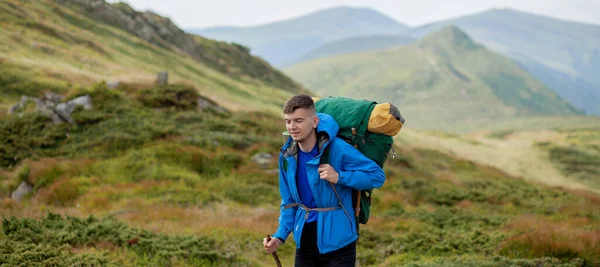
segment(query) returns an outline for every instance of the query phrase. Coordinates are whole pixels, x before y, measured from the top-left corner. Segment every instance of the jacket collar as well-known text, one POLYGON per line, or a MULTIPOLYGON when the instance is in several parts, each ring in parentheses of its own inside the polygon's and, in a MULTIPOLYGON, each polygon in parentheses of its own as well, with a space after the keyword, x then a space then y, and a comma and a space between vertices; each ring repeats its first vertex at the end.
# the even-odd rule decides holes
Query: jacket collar
MULTIPOLYGON (((296 156, 298 153, 300 149, 299 148, 298 142, 297 142, 290 138, 288 142, 289 144, 282 149, 282 153, 284 157, 296 156)), ((324 132, 317 132, 317 143, 319 154, 321 154, 325 146, 329 143, 330 139, 327 133, 323 131, 324 132)))

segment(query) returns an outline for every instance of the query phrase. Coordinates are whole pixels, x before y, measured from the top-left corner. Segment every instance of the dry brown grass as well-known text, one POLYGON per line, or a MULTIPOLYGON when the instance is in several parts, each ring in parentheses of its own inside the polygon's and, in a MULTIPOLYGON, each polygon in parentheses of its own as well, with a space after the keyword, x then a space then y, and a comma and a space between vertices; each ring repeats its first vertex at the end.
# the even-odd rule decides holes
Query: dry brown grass
POLYGON ((74 202, 78 198, 80 194, 79 190, 76 184, 68 177, 64 177, 59 179, 52 184, 48 187, 42 189, 37 192, 35 199, 42 202, 47 204, 62 205, 67 205, 74 202))
POLYGON ((540 182, 545 184, 578 190, 598 191, 566 177, 551 163, 546 154, 535 147, 536 142, 549 142, 558 144, 564 142, 566 137, 564 133, 552 131, 528 131, 516 132, 506 136, 504 140, 489 137, 487 133, 479 133, 455 137, 449 137, 406 128, 396 139, 397 144, 406 147, 416 147, 430 149, 485 165, 491 166, 495 168, 487 168, 491 174, 499 170, 516 177, 521 177, 526 180, 540 182))
POLYGON ((524 217, 519 220, 508 225, 508 229, 516 231, 516 235, 506 240, 501 246, 501 251, 506 254, 512 257, 539 257, 548 256, 560 258, 570 258, 579 257, 585 259, 590 265, 595 266, 600 265, 600 236, 600 229, 596 226, 588 219, 582 218, 565 222, 559 222, 533 217, 524 217))
POLYGON ((58 158, 40 158, 42 159, 34 160, 30 159, 24 160, 21 166, 28 166, 30 169, 28 181, 29 183, 34 184, 38 183, 40 178, 57 168, 63 172, 63 176, 72 176, 77 174, 82 170, 91 166, 94 162, 93 160, 85 159, 70 160, 58 158))
POLYGON ((267 233, 275 231, 278 225, 277 219, 279 215, 279 211, 275 208, 271 209, 257 208, 246 206, 226 204, 218 204, 201 207, 182 207, 165 204, 158 204, 127 212, 120 216, 120 218, 134 225, 155 231, 173 233, 195 233, 197 234, 209 232, 215 229, 238 230, 260 233, 266 232, 267 233))

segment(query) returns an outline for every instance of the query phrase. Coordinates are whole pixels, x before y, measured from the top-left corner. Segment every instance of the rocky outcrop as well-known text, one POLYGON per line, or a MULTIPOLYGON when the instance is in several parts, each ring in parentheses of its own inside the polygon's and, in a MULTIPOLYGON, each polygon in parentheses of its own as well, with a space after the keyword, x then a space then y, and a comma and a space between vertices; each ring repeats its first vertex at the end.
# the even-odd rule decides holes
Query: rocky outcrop
POLYGON ((56 93, 46 92, 42 98, 38 98, 27 96, 22 96, 20 102, 10 107, 8 113, 11 115, 20 114, 26 110, 28 104, 32 102, 36 104, 35 111, 50 117, 55 124, 68 123, 72 123, 74 122, 71 116, 76 107, 81 106, 85 109, 91 109, 93 108, 91 96, 87 95, 78 97, 64 103, 60 103, 62 97, 56 93))
POLYGON ((220 106, 215 102, 210 100, 207 98, 203 97, 199 97, 197 100, 197 106, 199 110, 204 111, 208 110, 212 110, 218 113, 225 114, 230 112, 226 110, 226 109, 220 106))
POLYGON ((241 79, 249 77, 262 81, 266 84, 286 90, 296 92, 308 92, 304 88, 278 70, 273 68, 265 61, 260 58, 251 55, 248 48, 238 44, 230 44, 207 39, 189 34, 180 29, 169 19, 149 11, 143 12, 138 12, 125 3, 117 3, 111 4, 103 0, 54 0, 66 6, 79 8, 93 18, 100 21, 105 22, 120 28, 148 42, 161 47, 186 54, 210 67, 233 77, 241 79))
POLYGON ((127 31, 151 43, 161 46, 173 46, 186 52, 194 51, 195 43, 191 36, 188 35, 174 24, 170 19, 162 17, 152 12, 138 12, 125 3, 121 3, 111 4, 103 0, 56 0, 60 3, 66 5, 77 5, 96 19, 107 22, 127 31))

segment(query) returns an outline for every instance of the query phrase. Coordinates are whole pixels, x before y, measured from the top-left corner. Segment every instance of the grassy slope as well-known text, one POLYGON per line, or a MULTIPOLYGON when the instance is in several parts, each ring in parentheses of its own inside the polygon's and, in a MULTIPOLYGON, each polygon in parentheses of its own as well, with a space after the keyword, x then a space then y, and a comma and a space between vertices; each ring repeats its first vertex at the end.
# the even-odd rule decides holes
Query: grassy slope
POLYGON ((310 61, 285 69, 286 73, 301 81, 308 87, 322 95, 345 95, 360 98, 365 97, 379 101, 389 101, 399 106, 409 124, 419 128, 465 131, 489 127, 518 117, 540 115, 576 115, 574 108, 529 75, 513 62, 474 43, 465 35, 456 28, 449 27, 427 37, 412 45, 379 51, 359 53, 310 61))
MULTIPOLYGON (((255 153, 266 152, 275 155, 281 143, 280 131, 283 125, 279 118, 268 113, 240 111, 229 115, 211 112, 198 112, 189 99, 164 101, 166 90, 206 93, 228 107, 243 110, 265 105, 266 110, 275 110, 276 102, 285 97, 281 90, 240 82, 173 52, 165 52, 113 28, 97 24, 122 39, 100 44, 102 48, 119 56, 119 61, 96 53, 95 48, 64 41, 63 31, 55 39, 23 26, 8 26, 22 31, 24 38, 33 38, 53 49, 24 46, 28 39, 15 43, 19 36, 5 29, 3 24, 0 41, 15 53, 1 61, 2 101, 15 102, 21 93, 37 94, 48 85, 68 98, 91 93, 96 110, 75 112, 76 125, 52 125, 47 119, 29 113, 23 117, 1 117, 0 122, 2 168, 10 168, 0 172, 0 213, 4 218, 0 234, 0 259, 14 265, 34 258, 49 264, 64 265, 114 262, 124 266, 158 265, 196 266, 206 264, 269 266, 273 258, 262 252, 261 241, 264 234, 275 230, 278 212, 277 174, 272 171, 277 163, 273 160, 263 169, 250 159, 255 153), (189 63, 191 69, 179 69, 176 78, 199 86, 194 88, 183 86, 153 87, 125 84, 111 91, 102 83, 78 89, 69 84, 89 84, 119 69, 131 81, 146 83, 161 66, 153 61, 143 61, 148 54, 159 60, 179 59, 179 63, 189 63), (6 197, 23 179, 35 185, 35 193, 18 204, 6 197), (74 216, 79 219, 52 216, 48 212, 74 216), (134 56, 128 56, 112 46, 120 46, 134 56), (103 64, 100 70, 84 59, 103 64), (256 91, 270 95, 251 98, 256 91), (215 85, 217 93, 201 87, 215 85), (140 79, 133 70, 145 73, 140 79), (101 219, 84 219, 91 214, 101 219)), ((386 170, 388 177, 385 187, 376 193, 372 220, 364 229, 359 247, 361 265, 395 265, 411 263, 418 266, 540 265, 563 260, 576 266, 600 264, 594 256, 600 254, 598 197, 585 192, 574 192, 523 181, 489 167, 426 149, 405 147, 396 149, 400 157, 389 162, 386 170)), ((293 241, 279 251, 285 265, 292 265, 293 241)), ((23 2, 40 14, 47 15, 47 5, 23 2)), ((102 37, 68 28, 94 40, 102 37)), ((570 162, 559 158, 565 169, 572 168, 570 162)), ((58 18, 48 15, 49 26, 58 18)), ((582 152, 592 155, 594 146, 582 152)))
POLYGON ((600 181, 597 167, 600 162, 600 158, 598 152, 600 123, 596 122, 596 127, 575 129, 535 130, 520 131, 508 130, 486 131, 464 135, 454 135, 437 132, 428 132, 408 130, 397 140, 407 145, 424 148, 434 149, 444 153, 448 153, 483 164, 497 167, 512 175, 524 178, 533 181, 542 182, 550 185, 576 189, 590 190, 600 194, 600 181))
MULTIPOLYGON (((290 93, 268 85, 273 82, 243 75, 236 77, 230 74, 225 75, 218 68, 214 68, 209 64, 202 64, 181 52, 149 43, 113 26, 93 20, 75 8, 70 9, 51 1, 33 1, 24 2, 11 0, 0 3, 0 9, 4 15, 0 18, 0 61, 3 76, 12 75, 27 81, 45 85, 50 84, 58 91, 63 91, 77 84, 89 85, 98 80, 116 80, 146 84, 154 81, 156 73, 160 71, 169 71, 171 82, 183 82, 196 86, 199 91, 230 109, 250 109, 265 108, 277 111, 290 93)), ((244 59, 243 51, 227 44, 196 37, 199 44, 218 61, 232 64, 231 68, 236 69, 237 60, 245 60, 247 65, 260 60, 248 56, 244 59)), ((4 85, 0 95, 6 102, 14 99, 20 93, 4 85)), ((30 92, 46 90, 43 85, 38 88, 32 88, 30 92)), ((13 88, 27 86, 18 85, 13 88)))
MULTIPOLYGON (((18 262, 20 253, 7 252, 34 250, 57 262, 112 262, 126 266, 147 265, 197 265, 203 263, 236 264, 242 266, 269 266, 273 259, 261 249, 262 236, 276 229, 278 212, 278 183, 275 159, 262 168, 250 159, 255 153, 264 152, 275 155, 281 143, 280 131, 283 124, 278 117, 262 113, 239 112, 230 115, 195 111, 194 107, 161 105, 162 87, 133 90, 127 87, 111 90, 100 84, 93 88, 71 94, 91 93, 97 108, 91 111, 78 111, 74 116, 79 126, 54 126, 45 119, 30 115, 0 120, 0 138, 19 138, 18 148, 26 153, 11 170, 0 172, 0 195, 5 197, 23 178, 34 185, 35 193, 20 204, 6 198, 0 204, 0 211, 5 217, 0 238, 0 253, 6 253, 8 262, 18 262), (47 212, 75 216, 81 220, 48 216, 47 212), (100 219, 82 220, 91 214, 100 219), (149 103, 147 94, 157 94, 149 103), (114 234, 114 228, 122 229, 118 236, 114 234), (47 136, 40 146, 40 135, 47 136)), ((600 240, 596 238, 600 217, 596 207, 600 200, 597 195, 549 187, 510 176, 496 169, 427 149, 406 146, 400 141, 396 159, 389 159, 386 168, 388 179, 384 187, 374 193, 373 219, 363 229, 358 256, 362 266, 412 264, 419 266, 476 266, 549 264, 564 261, 573 266, 591 266, 600 264, 593 256, 600 253, 600 240)), ((291 265, 293 258, 293 240, 279 251, 285 265, 291 265)), ((18 145, 2 142, 4 150, 18 145)))

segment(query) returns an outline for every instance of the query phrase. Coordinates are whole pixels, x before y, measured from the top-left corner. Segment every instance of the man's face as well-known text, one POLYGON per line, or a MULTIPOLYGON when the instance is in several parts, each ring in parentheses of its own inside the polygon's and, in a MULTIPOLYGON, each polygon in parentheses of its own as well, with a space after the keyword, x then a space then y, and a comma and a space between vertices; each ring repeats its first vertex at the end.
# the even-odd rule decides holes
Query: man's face
POLYGON ((294 141, 298 142, 302 142, 308 139, 318 124, 318 118, 313 111, 308 110, 306 109, 300 108, 289 114, 284 114, 286 125, 287 130, 294 141))

